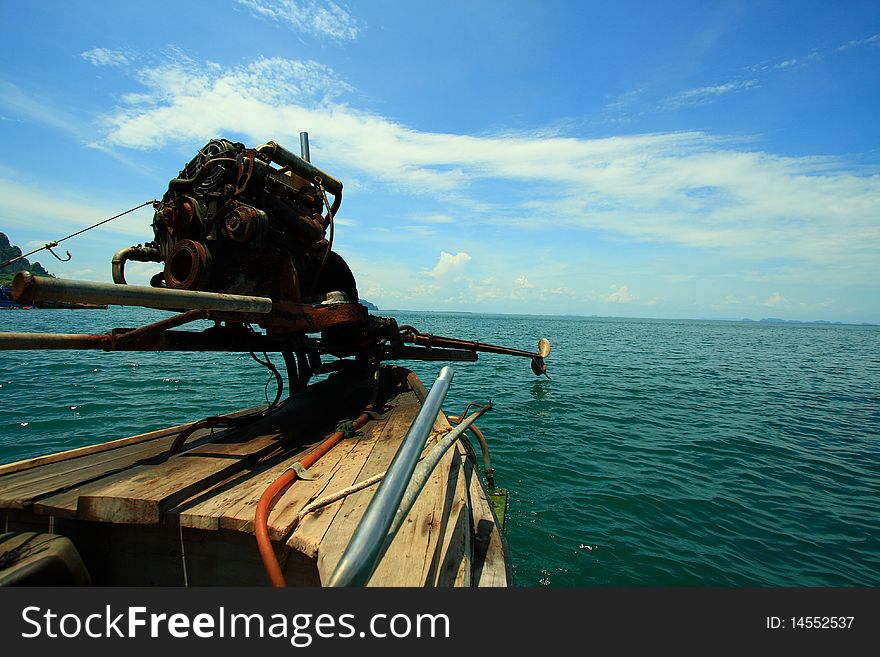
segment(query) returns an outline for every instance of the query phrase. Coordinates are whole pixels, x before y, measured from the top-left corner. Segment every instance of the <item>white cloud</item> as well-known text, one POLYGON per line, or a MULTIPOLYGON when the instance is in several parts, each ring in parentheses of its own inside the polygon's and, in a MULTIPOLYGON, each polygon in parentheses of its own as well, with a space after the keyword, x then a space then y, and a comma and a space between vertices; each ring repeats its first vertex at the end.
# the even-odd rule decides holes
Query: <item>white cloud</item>
POLYGON ((352 41, 356 39, 361 29, 359 23, 347 9, 332 1, 320 2, 313 0, 235 0, 241 5, 247 8, 255 16, 281 24, 285 24, 293 30, 339 41, 352 41))
POLYGON ((784 296, 778 292, 776 292, 770 296, 761 304, 764 306, 776 308, 775 307, 785 306, 786 300, 784 296))
POLYGON ((678 107, 688 105, 701 105, 716 99, 721 96, 751 88, 757 85, 757 81, 753 79, 748 80, 743 80, 689 89, 673 96, 665 101, 664 106, 669 107, 678 107))
POLYGON ((280 131, 275 128, 291 120, 294 125, 306 123, 311 113, 334 114, 328 105, 335 97, 350 89, 330 68, 315 62, 260 57, 247 65, 227 69, 212 65, 200 67, 187 60, 142 69, 138 74, 139 81, 149 90, 148 94, 130 94, 123 99, 124 104, 113 113, 103 118, 109 144, 134 148, 159 148, 169 142, 203 140, 233 130, 251 135, 264 135, 267 131, 292 136, 294 130, 288 125, 280 131))
POLYGON ((455 219, 451 215, 444 213, 432 213, 430 214, 417 214, 412 216, 413 220, 424 223, 433 224, 449 224, 454 223, 455 219))
POLYGON ((28 121, 37 121, 77 137, 81 134, 81 120, 64 110, 53 107, 52 103, 45 97, 35 97, 26 92, 16 85, 0 79, 0 105, 28 121))
MULTIPOLYGON (((300 130, 308 130, 324 169, 343 172, 357 186, 387 185, 391 192, 402 191, 437 198, 445 207, 460 206, 472 225, 495 223, 510 229, 595 229, 633 240, 715 250, 755 262, 783 259, 809 269, 846 267, 851 281, 874 282, 880 275, 880 174, 852 171, 833 158, 779 156, 747 148, 748 144, 693 131, 590 139, 538 134, 463 135, 419 131, 382 116, 358 110, 339 100, 348 88, 329 67, 313 62, 259 58, 250 64, 228 68, 185 61, 142 70, 138 77, 150 93, 131 95, 105 119, 106 142, 115 147, 158 148, 174 143, 196 148, 209 138, 234 133, 253 145, 271 139, 294 144, 300 130), (528 196, 512 196, 504 191, 528 183, 528 196), (500 191, 504 201, 489 203, 486 189, 500 191)), ((442 225, 459 213, 447 212, 409 217, 412 222, 442 225)), ((704 95, 731 93, 749 81, 702 89, 704 95)), ((371 235, 382 237, 379 227, 371 235)))
POLYGON ((131 62, 131 56, 122 51, 116 50, 112 50, 100 47, 96 47, 81 53, 81 57, 92 64, 98 66, 125 66, 131 62))
POLYGON ((464 252, 453 254, 444 251, 440 253, 437 263, 429 275, 435 278, 442 278, 447 276, 452 273, 459 272, 472 258, 468 253, 464 252))
POLYGON ((131 285, 138 285, 149 286, 151 277, 163 270, 163 264, 154 262, 144 262, 130 261, 125 264, 124 273, 126 282, 131 285))
MULTIPOLYGON (((0 106, 21 117, 13 119, 17 122, 38 122, 72 136, 83 145, 100 151, 124 165, 149 175, 144 169, 143 165, 113 150, 108 144, 95 141, 94 128, 85 119, 54 103, 53 99, 42 94, 33 94, 5 80, 0 80, 0 106)), ((13 120, 3 116, 3 120, 13 120)))
POLYGON ((638 300, 638 297, 630 293, 628 285, 617 286, 616 284, 611 286, 612 291, 611 292, 600 297, 604 300, 613 303, 630 303, 638 300))
MULTIPOLYGON (((72 192, 61 190, 55 185, 23 184, 11 179, 0 178, 0 224, 7 233, 9 228, 21 228, 33 232, 36 227, 45 227, 46 239, 40 245, 51 239, 58 239, 64 235, 54 234, 54 231, 75 231, 120 213, 120 208, 76 197, 72 192)), ((148 206, 115 220, 100 229, 143 238, 151 220, 152 208, 148 206)))
POLYGON ((733 295, 728 294, 724 296, 724 298, 712 304, 711 307, 716 310, 720 309, 724 309, 728 308, 732 306, 738 306, 743 304, 743 301, 733 295))
POLYGON ((530 282, 526 276, 518 276, 514 281, 514 283, 517 288, 530 289, 536 287, 530 282))
POLYGON ((880 46, 880 33, 878 33, 866 38, 849 41, 838 48, 839 51, 849 50, 850 49, 863 46, 875 47, 880 46))

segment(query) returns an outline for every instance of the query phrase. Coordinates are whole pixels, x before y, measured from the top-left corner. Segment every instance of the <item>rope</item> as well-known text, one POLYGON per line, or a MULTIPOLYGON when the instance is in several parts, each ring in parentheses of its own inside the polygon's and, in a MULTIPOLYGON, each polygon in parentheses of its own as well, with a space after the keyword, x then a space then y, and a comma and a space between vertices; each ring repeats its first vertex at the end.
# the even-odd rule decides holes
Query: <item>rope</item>
POLYGON ((335 432, 338 432, 342 434, 344 438, 348 438, 353 436, 355 434, 355 430, 353 421, 345 420, 338 423, 335 428, 335 432))
POLYGON ((318 509, 333 503, 353 493, 368 487, 382 480, 386 474, 387 470, 362 481, 324 497, 302 508, 294 521, 293 528, 297 528, 304 517, 318 509))
POLYGON ((34 254, 45 249, 49 250, 51 254, 61 261, 70 260, 71 254, 67 251, 68 259, 62 259, 51 250, 62 242, 76 236, 137 210, 147 205, 158 203, 158 201, 154 199, 145 202, 137 206, 83 229, 56 241, 52 241, 39 248, 25 254, 20 255, 0 264, 0 270, 11 264, 34 254))
MULTIPOLYGON (((336 492, 321 498, 303 507, 297 516, 290 531, 293 533, 305 516, 319 509, 375 484, 382 480, 387 473, 387 469, 371 477, 353 484, 336 492)), ((419 458, 419 462, 425 459, 429 452, 433 449, 434 445, 428 444, 419 458)), ((438 433, 435 429, 428 441, 430 443, 438 433)))

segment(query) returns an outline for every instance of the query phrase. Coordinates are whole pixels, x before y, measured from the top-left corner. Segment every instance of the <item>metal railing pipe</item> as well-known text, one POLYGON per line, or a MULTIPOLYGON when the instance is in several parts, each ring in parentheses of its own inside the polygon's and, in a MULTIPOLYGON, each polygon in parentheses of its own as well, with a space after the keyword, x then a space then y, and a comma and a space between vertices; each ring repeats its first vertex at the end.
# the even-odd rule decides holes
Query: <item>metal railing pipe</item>
POLYGON ((231 312, 241 312, 267 314, 273 310, 273 303, 271 298, 178 289, 155 288, 143 286, 125 285, 35 276, 27 272, 19 272, 13 279, 12 297, 21 304, 35 301, 75 302, 143 307, 174 310, 183 309, 192 310, 196 309, 231 312))
POLYGON ((374 571, 380 557, 386 537, 399 507, 449 388, 454 373, 449 366, 442 368, 439 374, 388 469, 385 477, 374 495, 333 573, 327 585, 336 587, 365 585, 374 571))

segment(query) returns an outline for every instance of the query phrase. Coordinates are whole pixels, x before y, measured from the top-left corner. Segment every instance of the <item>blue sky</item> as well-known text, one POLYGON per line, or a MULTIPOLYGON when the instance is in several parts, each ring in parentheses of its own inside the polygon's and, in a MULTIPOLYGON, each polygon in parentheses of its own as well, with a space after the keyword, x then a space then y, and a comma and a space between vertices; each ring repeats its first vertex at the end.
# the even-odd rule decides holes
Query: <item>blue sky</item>
MULTIPOLYGON (((244 0, 225 2, 66 2, 14 3, 2 0, 0 77, 0 228, 27 250, 162 194, 169 181, 208 139, 222 136, 254 146, 272 139, 297 150, 299 131, 310 132, 313 162, 346 183, 334 245, 354 269, 361 295, 383 308, 659 317, 819 319, 880 322, 880 8, 877 2, 366 2, 346 4, 308 0, 244 0)), ((109 281, 112 252, 151 239, 148 208, 64 244, 74 255, 66 264, 40 254, 47 269, 65 277, 109 281)), ((144 283, 157 268, 154 264, 130 263, 130 281, 144 283)))

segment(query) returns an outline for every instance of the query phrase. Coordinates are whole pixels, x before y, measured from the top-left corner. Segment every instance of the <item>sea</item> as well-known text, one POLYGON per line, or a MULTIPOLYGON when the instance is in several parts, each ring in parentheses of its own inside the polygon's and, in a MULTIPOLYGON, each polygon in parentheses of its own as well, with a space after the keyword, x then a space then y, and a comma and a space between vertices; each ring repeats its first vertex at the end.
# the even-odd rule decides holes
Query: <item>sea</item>
MULTIPOLYGON (((483 353, 477 363, 450 363, 455 375, 443 409, 457 415, 469 401, 492 401, 494 408, 478 422, 489 442, 497 486, 509 490, 509 506, 505 530, 515 585, 529 587, 880 587, 880 326, 379 311, 425 332, 534 350, 543 336, 553 343, 546 376, 536 377, 525 359, 483 353)), ((248 354, 16 351, 0 353, 0 463, 101 442, 261 404, 275 396, 274 380, 248 354)), ((0 331, 101 333, 114 327, 135 327, 168 316, 163 311, 112 307, 106 310, 7 310, 0 312, 0 331)), ((408 362, 429 388, 443 363, 408 362)))

